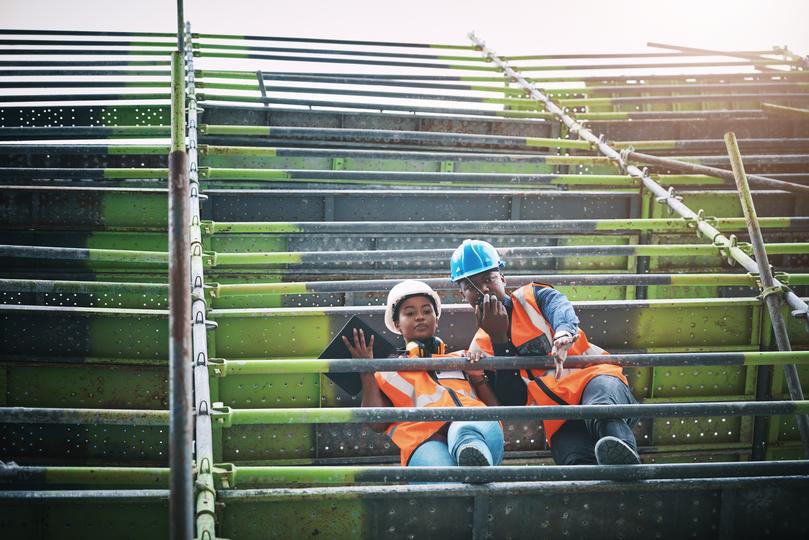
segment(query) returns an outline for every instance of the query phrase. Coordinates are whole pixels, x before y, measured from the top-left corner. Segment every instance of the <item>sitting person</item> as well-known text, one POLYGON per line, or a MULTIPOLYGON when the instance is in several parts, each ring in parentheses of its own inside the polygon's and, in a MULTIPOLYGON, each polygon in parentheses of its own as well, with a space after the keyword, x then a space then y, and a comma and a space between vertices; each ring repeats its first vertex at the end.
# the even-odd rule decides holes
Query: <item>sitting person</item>
MULTIPOLYGON (((506 290, 506 281, 501 271, 505 264, 491 244, 478 240, 465 240, 453 253, 450 264, 451 280, 458 284, 463 297, 475 310, 478 329, 469 350, 497 356, 553 356, 557 368, 546 373, 539 370, 500 370, 493 374, 493 388, 497 399, 504 405, 600 405, 636 403, 620 366, 605 364, 595 364, 583 369, 562 369, 568 352, 574 355, 607 355, 606 351, 588 341, 571 304, 566 297, 549 286, 538 283, 530 283, 509 294, 506 290)), ((635 437, 631 428, 634 420, 616 419, 544 420, 545 435, 555 462, 560 465, 587 464, 640 464, 635 437)))
MULTIPOLYGON (((500 464, 503 456, 504 437, 501 424, 497 421, 438 422, 397 422, 390 424, 370 424, 373 429, 385 432, 400 449, 401 465, 406 466, 483 466, 500 464)), ((482 407, 495 398, 482 371, 386 371, 362 374, 362 407, 482 407)), ((426 283, 407 279, 393 287, 388 296, 384 322, 389 330, 403 336, 406 345, 403 357, 464 356, 476 362, 481 356, 463 352, 445 353, 445 344, 435 336, 441 311, 440 298, 426 283)), ((354 329, 353 341, 342 337, 353 358, 373 358, 373 335, 367 342, 362 330, 354 329)))

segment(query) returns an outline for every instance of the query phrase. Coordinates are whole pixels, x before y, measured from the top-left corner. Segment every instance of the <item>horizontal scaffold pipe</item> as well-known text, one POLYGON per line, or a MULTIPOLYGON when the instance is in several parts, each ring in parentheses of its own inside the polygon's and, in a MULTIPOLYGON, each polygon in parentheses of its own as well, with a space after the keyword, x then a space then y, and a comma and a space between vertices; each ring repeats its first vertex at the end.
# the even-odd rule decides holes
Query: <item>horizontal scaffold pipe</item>
POLYGON ((196 42, 192 45, 194 50, 203 52, 220 50, 266 52, 302 54, 316 54, 329 55, 386 58, 404 58, 408 59, 475 62, 486 62, 480 56, 427 54, 404 52, 374 51, 351 49, 340 49, 330 48, 326 49, 291 47, 273 47, 243 44, 218 44, 206 42, 196 42))
POLYGON ((140 77, 144 76, 155 77, 170 77, 171 73, 167 70, 70 70, 58 69, 36 70, 31 69, 27 70, 0 70, 0 77, 13 77, 50 76, 70 76, 85 77, 108 76, 133 76, 140 77))
POLYGON ((133 125, 129 126, 97 126, 75 127, 71 126, 61 127, 0 127, 0 140, 25 140, 58 139, 141 138, 168 138, 170 134, 170 126, 142 126, 133 125))
MULTIPOLYGON (((406 99, 436 101, 450 101, 458 103, 482 103, 500 105, 507 105, 524 109, 539 109, 532 100, 516 98, 497 98, 441 94, 426 94, 399 92, 368 91, 364 90, 315 87, 281 86, 265 85, 264 90, 268 93, 302 93, 312 95, 318 94, 375 97, 395 99, 406 99)), ((216 90, 232 90, 259 91, 259 85, 245 85, 214 83, 199 83, 198 87, 216 90)))
MULTIPOLYGON (((280 265, 301 265, 335 263, 386 262, 399 262, 403 260, 420 261, 448 261, 454 249, 410 249, 406 250, 376 250, 300 252, 260 252, 248 253, 226 252, 206 252, 206 264, 210 267, 230 267, 280 265)), ((738 249, 749 247, 743 244, 735 246, 729 242, 721 245, 697 244, 648 245, 593 245, 571 246, 549 246, 502 248, 498 250, 506 259, 516 262, 551 257, 655 256, 674 257, 688 257, 712 255, 720 255, 729 248, 738 249)), ((809 253, 809 243, 775 243, 765 245, 768 253, 774 255, 803 255, 809 253)), ((37 248, 29 246, 0 246, 0 256, 10 256, 18 248, 36 257, 37 248)), ((83 250, 104 252, 113 250, 83 250)), ((66 248, 42 248, 46 249, 70 249, 66 248)), ((151 252, 130 252, 135 253, 155 253, 151 252)))
POLYGON ((113 425, 150 426, 169 426, 169 410, 139 410, 105 409, 57 408, 4 407, 0 407, 0 423, 28 423, 51 424, 90 424, 113 425))
POLYGON ((601 405, 527 406, 404 408, 394 407, 330 408, 233 409, 229 407, 214 405, 212 413, 214 424, 224 427, 251 425, 412 422, 515 420, 559 420, 621 418, 661 418, 684 417, 786 415, 809 413, 809 401, 736 402, 668 403, 621 405, 601 405))
POLYGON ((504 61, 542 60, 559 59, 582 59, 597 58, 601 59, 624 58, 663 58, 691 56, 717 56, 752 55, 759 60, 761 55, 781 55, 781 51, 769 50, 763 50, 759 51, 745 51, 722 53, 712 51, 676 52, 655 52, 633 53, 599 53, 579 54, 575 53, 567 54, 503 56, 504 61))
MULTIPOLYGON (((621 152, 630 161, 666 168, 689 173, 710 175, 728 181, 735 181, 732 171, 707 166, 696 163, 691 163, 671 158, 664 158, 637 152, 627 147, 621 152)), ((809 195, 809 186, 786 182, 764 176, 751 174, 746 176, 751 185, 784 190, 803 195, 809 195)), ((751 163, 746 159, 746 163, 751 163)))
POLYGON ((370 141, 386 143, 396 143, 417 142, 422 143, 484 146, 501 146, 525 148, 567 148, 589 150, 590 145, 584 141, 556 138, 524 137, 466 134, 460 134, 445 132, 327 128, 308 128, 256 126, 218 125, 201 124, 199 128, 202 135, 239 135, 323 141, 330 140, 364 142, 370 141))
POLYGON ((6 465, 0 465, 0 485, 7 484, 57 484, 116 485, 147 485, 164 487, 169 485, 169 468, 151 467, 69 467, 57 466, 53 467, 6 465))
MULTIPOLYGON (((526 357, 487 357, 474 364, 463 358, 401 358, 369 359, 264 359, 246 360, 210 359, 210 372, 218 376, 314 373, 357 373, 377 371, 478 370, 554 369, 554 361, 550 356, 526 357)), ((775 351, 771 352, 740 352, 633 354, 619 354, 600 356, 596 359, 591 356, 569 356, 565 361, 565 368, 582 368, 597 364, 607 364, 628 367, 647 367, 744 366, 801 364, 809 364, 809 351, 793 351, 787 352, 775 351)))
POLYGON ((768 103, 762 103, 761 107, 767 114, 772 113, 797 119, 805 120, 809 118, 809 109, 784 106, 768 103))
POLYGON ((71 60, 62 61, 50 60, 35 61, 27 60, 20 60, 18 61, 0 61, 0 67, 98 67, 103 66, 107 67, 118 66, 127 66, 132 67, 139 66, 170 66, 170 60, 89 60, 85 61, 71 60))
POLYGON ((193 39, 206 39, 248 41, 269 41, 297 43, 311 43, 384 47, 443 49, 462 50, 475 50, 474 46, 459 44, 422 43, 355 40, 300 37, 226 34, 197 33, 192 33, 193 39))
POLYGON ((222 487, 306 484, 333 484, 415 482, 456 482, 475 483, 556 481, 560 482, 596 480, 625 481, 698 478, 733 478, 808 475, 809 471, 809 461, 779 461, 769 462, 687 463, 601 466, 597 465, 536 466, 456 467, 305 466, 238 466, 224 463, 215 468, 222 487))
POLYGON ((288 105, 348 109, 358 109, 380 111, 405 111, 415 113, 430 113, 452 115, 487 116, 502 118, 537 119, 549 119, 550 115, 544 112, 535 112, 515 110, 510 110, 454 108, 429 107, 405 104, 356 102, 349 101, 302 100, 290 99, 203 93, 198 93, 197 97, 199 102, 206 103, 212 101, 232 102, 280 105, 288 105))
MULTIPOLYGON (((498 69, 487 65, 450 63, 403 61, 362 59, 358 58, 341 58, 325 56, 284 55, 244 53, 228 53, 205 51, 195 51, 194 57, 251 60, 263 60, 338 64, 382 66, 387 67, 403 67, 425 69, 463 70, 485 72, 494 72, 498 69)), ((750 63, 733 63, 732 65, 746 65, 750 63)))
POLYGON ((55 55, 70 55, 83 56, 87 55, 108 56, 116 56, 120 55, 133 56, 166 56, 170 51, 153 50, 121 49, 67 49, 57 48, 55 49, 0 49, 0 56, 15 55, 46 55, 50 56, 55 55))
POLYGON ((90 80, 74 81, 57 81, 49 80, 47 81, 0 81, 0 88, 102 88, 115 87, 138 88, 157 88, 170 86, 170 80, 160 81, 136 81, 132 80, 118 81, 94 81, 90 80))
POLYGON ((598 186, 603 185, 632 187, 638 185, 637 181, 628 176, 617 174, 612 175, 546 174, 496 173, 473 173, 457 172, 445 173, 431 172, 316 170, 302 169, 261 169, 200 167, 199 176, 201 180, 281 181, 306 181, 322 183, 329 181, 339 183, 356 183, 360 182, 383 185, 400 185, 429 183, 478 185, 482 183, 520 186, 591 185, 598 186))
MULTIPOLYGON (((121 40, 74 40, 62 39, 58 40, 52 39, 0 39, 0 46, 6 46, 10 45, 17 46, 88 46, 97 46, 102 47, 106 46, 125 47, 152 47, 171 48, 176 47, 176 42, 172 41, 121 40)), ((162 51, 165 54, 171 51, 162 51)))
POLYGON ((168 256, 166 252, 85 248, 71 248, 61 247, 12 245, 2 244, 0 248, 0 257, 42 260, 61 260, 84 261, 99 263, 109 263, 147 265, 156 265, 163 266, 168 264, 168 256))
MULTIPOLYGON (((723 139, 684 139, 682 140, 644 140, 615 142, 611 143, 616 149, 632 148, 634 150, 648 150, 652 149, 659 150, 719 150, 724 143, 723 139)), ((760 151, 767 148, 792 147, 809 148, 809 138, 797 138, 769 138, 739 139, 738 142, 742 149, 760 151)))
MULTIPOLYGON (((631 219, 526 220, 498 221, 400 221, 393 227, 386 222, 352 221, 322 222, 227 222, 205 221, 201 222, 202 232, 206 234, 235 233, 303 234, 436 234, 528 234, 551 233, 588 233, 596 231, 629 231, 684 232, 694 231, 694 221, 681 218, 638 218, 631 219)), ((764 217, 759 220, 761 228, 800 230, 809 228, 809 217, 764 217)), ((745 218, 728 218, 704 217, 715 225, 731 230, 746 230, 745 218)))
POLYGON ((0 35, 46 35, 69 36, 120 36, 143 37, 155 37, 159 38, 166 37, 176 37, 176 33, 156 32, 141 32, 119 31, 97 31, 75 30, 28 29, 0 29, 0 35))
POLYGON ((74 490, 38 490, 26 491, 15 489, 10 491, 0 491, 0 500, 11 501, 24 501, 30 503, 34 503, 38 501, 86 501, 101 502, 105 504, 110 502, 121 503, 159 502, 168 501, 170 491, 166 489, 129 489, 123 490, 117 489, 95 490, 82 489, 74 490))
MULTIPOLYGON (((130 179, 151 179, 166 180, 168 176, 168 168, 23 168, 8 167, 0 169, 0 178, 25 179, 56 179, 60 178, 73 179, 119 179, 123 180, 130 179)), ((101 130, 105 128, 92 128, 101 130)))
POLYGON ((8 279, 0 278, 0 291, 7 291, 41 293, 99 294, 109 293, 113 292, 117 294, 139 294, 159 296, 165 296, 168 292, 168 285, 157 283, 114 282, 94 281, 41 280, 23 279, 8 279))
POLYGON ((73 101, 141 101, 164 100, 168 101, 171 97, 171 93, 128 93, 126 94, 117 93, 113 94, 37 94, 15 95, 0 95, 0 102, 36 102, 73 101))
POLYGON ((674 103, 685 103, 698 102, 702 103, 725 102, 760 102, 765 100, 780 101, 809 101, 809 93, 762 93, 752 93, 702 94, 666 96, 637 96, 574 98, 555 98, 559 105, 565 107, 597 106, 604 107, 626 105, 663 103, 669 104, 674 103))
MULTIPOLYGON (((561 65, 529 65, 513 66, 518 72, 525 73, 543 71, 573 71, 578 70, 583 71, 617 69, 681 68, 685 67, 689 68, 738 67, 744 66, 761 67, 778 65, 791 66, 795 65, 793 61, 781 59, 782 60, 746 61, 730 61, 696 62, 647 63, 637 64, 630 63, 561 65)), ((643 78, 637 74, 636 78, 643 78)))
MULTIPOLYGON (((511 286, 516 287, 533 282, 539 282, 555 286, 654 285, 677 286, 744 286, 757 287, 757 276, 752 274, 622 274, 516 275, 509 272, 508 281, 511 286)), ((297 282, 245 283, 211 284, 211 295, 215 298, 221 298, 242 295, 267 294, 296 294, 388 291, 402 280, 398 279, 382 279, 378 280, 354 280, 297 282)), ((28 285, 28 280, 1 280, 0 290, 27 291, 35 285, 28 285)), ((452 283, 446 278, 421 278, 435 290, 457 290, 457 285, 452 283)), ((809 285, 809 274, 778 274, 779 278, 793 285, 809 285)), ((37 285, 37 288, 44 288, 48 285, 37 285)))

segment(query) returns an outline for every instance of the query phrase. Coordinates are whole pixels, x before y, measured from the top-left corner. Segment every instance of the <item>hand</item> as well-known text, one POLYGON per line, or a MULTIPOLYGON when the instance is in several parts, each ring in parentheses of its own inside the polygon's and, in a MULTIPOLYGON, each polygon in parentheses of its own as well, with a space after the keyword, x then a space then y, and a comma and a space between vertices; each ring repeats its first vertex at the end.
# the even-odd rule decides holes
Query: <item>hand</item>
POLYGON ((493 343, 502 343, 508 341, 508 334, 509 322, 508 313, 505 306, 493 294, 484 294, 482 303, 475 307, 475 314, 477 319, 478 327, 484 330, 489 336, 493 343))
POLYGON ((574 337, 565 332, 554 338, 551 354, 553 356, 555 365, 555 378, 558 379, 562 376, 564 360, 565 361, 569 350, 572 346, 575 340, 574 337))
POLYGON ((354 328, 353 331, 353 346, 346 336, 342 336, 343 341, 353 358, 365 358, 369 359, 374 358, 373 353, 374 336, 372 335, 369 342, 367 344, 366 342, 363 330, 354 328))
MULTIPOLYGON (((469 351, 468 349, 465 353, 465 357, 466 357, 470 364, 478 363, 480 359, 488 355, 481 351, 469 351)), ((485 375, 483 370, 470 370, 466 372, 470 378, 481 378, 485 375)))

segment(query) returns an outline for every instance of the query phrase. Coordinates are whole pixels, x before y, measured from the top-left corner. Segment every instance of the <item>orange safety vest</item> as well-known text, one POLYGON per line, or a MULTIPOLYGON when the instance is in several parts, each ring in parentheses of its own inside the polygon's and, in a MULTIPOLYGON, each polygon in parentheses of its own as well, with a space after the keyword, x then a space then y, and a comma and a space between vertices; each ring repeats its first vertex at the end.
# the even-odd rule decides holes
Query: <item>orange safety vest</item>
MULTIPOLYGON (((528 389, 528 398, 527 405, 557 405, 580 404, 583 391, 590 380, 599 375, 608 375, 616 377, 628 384, 620 366, 600 364, 581 369, 565 369, 559 380, 555 378, 554 370, 549 370, 543 373, 539 370, 521 370, 520 374, 528 389)), ((535 298, 534 287, 550 287, 539 283, 530 283, 514 291, 510 296, 513 303, 510 325, 512 343, 519 351, 520 347, 544 336, 552 343, 554 332, 540 310, 535 298)), ((607 351, 589 342, 583 330, 579 328, 577 339, 568 351, 568 355, 608 355, 607 351)), ((472 348, 476 347, 488 354, 494 355, 490 336, 479 328, 473 340, 472 348)), ((544 420, 544 426, 546 439, 549 445, 553 434, 564 424, 565 420, 544 420)))
MULTIPOLYGON (((486 405, 478 399, 463 371, 431 371, 411 372, 402 371, 398 372, 375 372, 375 379, 381 390, 391 401, 394 407, 482 407, 486 405)), ((428 439, 443 427, 446 422, 399 422, 391 424, 385 432, 399 448, 402 466, 406 466, 411 456, 418 446, 428 439)), ((462 351, 445 354, 434 354, 433 357, 456 357, 464 355, 462 351)))

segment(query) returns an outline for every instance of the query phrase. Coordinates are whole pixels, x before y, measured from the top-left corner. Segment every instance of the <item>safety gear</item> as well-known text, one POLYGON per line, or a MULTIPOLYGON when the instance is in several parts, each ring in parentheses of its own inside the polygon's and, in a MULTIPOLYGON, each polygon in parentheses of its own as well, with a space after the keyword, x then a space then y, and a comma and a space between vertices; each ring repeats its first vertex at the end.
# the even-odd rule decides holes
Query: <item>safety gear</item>
POLYGON ((496 249, 488 242, 477 240, 466 239, 453 253, 450 260, 451 282, 457 282, 466 278, 488 270, 503 268, 506 264, 500 257, 496 249))
MULTIPOLYGON (((376 372, 374 376, 380 389, 390 400, 394 407, 484 407, 484 403, 478 399, 463 371, 425 371, 417 372, 403 371, 401 372, 376 372)), ((446 422, 398 422, 391 424, 385 432, 400 449, 401 465, 406 466, 412 454, 419 446, 442 428, 446 422)), ((433 357, 463 357, 464 350, 445 354, 434 354, 433 357)), ((418 347, 413 347, 408 352, 408 356, 418 356, 418 347)))
POLYGON ((433 337, 425 341, 413 340, 407 343, 405 347, 405 350, 408 357, 424 357, 443 356, 446 352, 446 344, 439 337, 433 337))
MULTIPOLYGON (((519 372, 528 390, 528 405, 579 405, 585 387, 592 378, 601 375, 610 375, 619 378, 624 384, 628 384, 620 366, 605 364, 599 364, 580 369, 565 369, 561 378, 556 379, 554 370, 543 371, 528 369, 519 372)), ((517 349, 517 355, 550 355, 553 331, 536 302, 535 287, 544 288, 548 285, 536 283, 530 283, 516 290, 510 295, 513 305, 510 322, 511 342, 517 349)), ((579 329, 577 339, 568 351, 568 355, 608 355, 605 350, 589 342, 583 330, 579 329)), ((480 328, 474 338, 473 347, 492 355, 494 354, 491 338, 480 328)), ((546 420, 544 423, 545 435, 549 445, 553 434, 564 424, 564 420, 546 420)))
POLYGON ((394 317, 400 303, 407 298, 412 296, 421 295, 426 296, 432 300, 436 314, 436 319, 440 318, 441 310, 441 303, 439 295, 428 285, 422 281, 412 280, 405 280, 395 285, 390 291, 387 298, 385 317, 385 326, 392 332, 396 334, 402 334, 396 327, 394 317))

